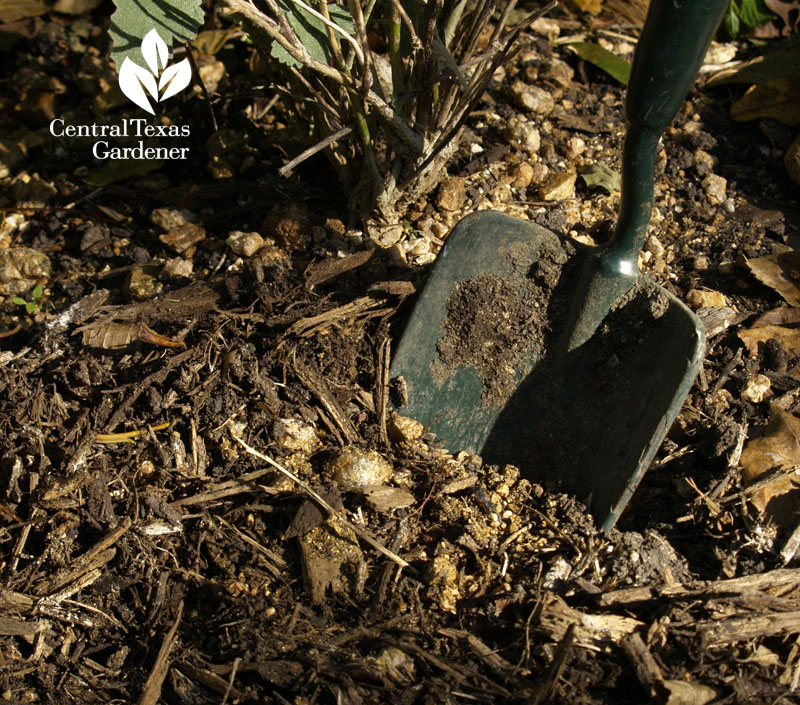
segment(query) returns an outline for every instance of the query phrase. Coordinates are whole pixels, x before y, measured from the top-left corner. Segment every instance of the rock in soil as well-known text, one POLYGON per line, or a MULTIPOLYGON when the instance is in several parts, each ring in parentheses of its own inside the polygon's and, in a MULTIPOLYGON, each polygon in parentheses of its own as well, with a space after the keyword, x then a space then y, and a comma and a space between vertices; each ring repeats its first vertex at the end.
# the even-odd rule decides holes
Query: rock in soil
POLYGON ((257 232, 250 232, 232 231, 228 236, 226 241, 231 250, 237 255, 244 257, 249 257, 257 253, 264 245, 264 241, 261 235, 257 232))
POLYGON ((51 264, 47 255, 37 250, 26 247, 10 247, 5 249, 0 249, 0 295, 7 296, 22 295, 34 287, 40 278, 49 278, 51 269, 51 264))

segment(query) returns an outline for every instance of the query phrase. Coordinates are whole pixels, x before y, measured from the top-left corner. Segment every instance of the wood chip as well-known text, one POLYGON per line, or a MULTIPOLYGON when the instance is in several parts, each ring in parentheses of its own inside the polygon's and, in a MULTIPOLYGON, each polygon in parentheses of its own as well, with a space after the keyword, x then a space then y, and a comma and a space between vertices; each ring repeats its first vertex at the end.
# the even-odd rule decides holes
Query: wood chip
POLYGON ((699 634, 704 648, 713 648, 767 637, 782 636, 800 633, 800 611, 791 612, 762 614, 718 620, 709 620, 698 623, 696 627, 699 634))
POLYGON ((366 250, 353 253, 343 258, 337 259, 328 259, 315 263, 308 267, 305 273, 307 286, 310 289, 328 280, 359 267, 370 261, 375 254, 375 250, 366 250))
POLYGON ((74 559, 70 567, 58 571, 52 576, 36 586, 33 591, 34 595, 41 596, 48 595, 78 579, 85 574, 106 564, 115 556, 116 552, 113 546, 130 528, 132 524, 130 517, 126 517, 119 525, 83 554, 74 559))
POLYGON ((349 303, 313 316, 302 318, 291 325, 287 330, 287 334, 306 338, 316 334, 340 321, 359 317, 364 315, 368 312, 373 315, 378 315, 390 312, 394 309, 385 309, 373 310, 385 303, 383 299, 376 299, 372 297, 360 297, 349 303))
POLYGON ((160 699, 162 686, 168 672, 170 664, 170 655, 177 641, 178 631, 182 616, 184 605, 182 600, 178 606, 176 618, 173 624, 162 643, 154 665, 147 680, 138 705, 156 705, 160 699))

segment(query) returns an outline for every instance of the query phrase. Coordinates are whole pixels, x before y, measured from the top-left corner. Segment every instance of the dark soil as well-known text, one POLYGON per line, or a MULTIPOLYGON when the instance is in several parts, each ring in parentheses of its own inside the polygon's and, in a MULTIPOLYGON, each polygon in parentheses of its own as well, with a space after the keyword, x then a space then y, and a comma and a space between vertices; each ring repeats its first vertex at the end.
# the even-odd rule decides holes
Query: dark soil
POLYGON ((542 242, 532 266, 526 248, 519 247, 523 252, 500 252, 512 260, 514 273, 509 277, 500 277, 489 273, 456 285, 448 302, 448 316, 442 324, 443 335, 437 346, 439 360, 435 363, 435 376, 448 376, 457 365, 471 365, 477 369, 483 385, 481 402, 484 407, 502 409, 514 391, 521 375, 528 371, 521 369, 524 358, 526 365, 545 354, 544 342, 550 332, 548 314, 551 295, 559 281, 562 267, 567 263, 572 246, 554 239, 542 242))
MULTIPOLYGON (((786 129, 769 122, 738 124, 728 118, 731 88, 707 90, 702 80, 665 138, 652 235, 644 270, 678 298, 703 287, 727 296, 727 328, 701 309, 710 337, 703 368, 663 446, 614 531, 599 532, 581 500, 521 468, 462 453, 446 454, 415 424, 392 417, 386 400, 389 351, 430 258, 442 244, 428 220, 448 226, 477 208, 496 207, 583 240, 604 241, 614 217, 616 198, 578 183, 576 193, 557 203, 541 201, 537 183, 515 186, 515 169, 529 160, 557 173, 579 165, 570 141, 579 136, 597 159, 616 169, 622 132, 622 88, 538 34, 525 35, 523 50, 487 93, 450 172, 468 179, 463 212, 442 212, 433 199, 415 204, 403 241, 384 250, 345 224, 345 204, 322 157, 305 165, 292 180, 278 180, 276 168, 303 149, 289 113, 272 96, 249 45, 232 40, 215 57, 199 56, 200 65, 223 66, 212 102, 220 133, 216 133, 200 91, 173 98, 159 120, 192 125, 190 161, 111 181, 100 179, 87 141, 58 141, 47 130, 54 116, 89 124, 142 116, 107 90, 107 12, 100 8, 80 18, 51 14, 30 25, 0 67, 0 156, 9 173, 0 179, 0 251, 47 255, 50 271, 31 266, 21 291, 32 311, 3 295, 0 312, 0 697, 8 703, 440 703, 642 703, 682 686, 694 702, 784 703, 797 701, 800 568, 789 546, 796 522, 770 523, 754 507, 739 474, 740 445, 767 422, 771 402, 793 412, 799 386, 776 342, 751 358, 737 335, 759 314, 782 305, 780 296, 751 277, 741 260, 793 248, 798 234, 798 196, 779 162, 786 129), (515 114, 508 86, 522 76, 556 96, 550 115, 523 115, 541 130, 542 146, 535 158, 508 144, 504 127, 515 114), (338 487, 332 470, 342 448, 377 451, 393 470, 378 488, 338 487), (188 209, 204 236, 185 247, 153 220, 158 208, 188 209), (237 254, 227 242, 233 231, 261 233, 267 242, 251 256, 237 254), (710 171, 727 179, 727 208, 710 200, 702 184, 710 171), (772 395, 752 402, 741 391, 756 373, 772 380, 772 395), (574 70, 564 83, 551 78, 556 57, 574 70)), ((523 302, 562 284, 550 262, 525 263, 523 253, 513 253, 525 282, 504 283, 485 277, 468 283, 452 300, 445 364, 483 365, 487 404, 509 396, 509 379, 491 375, 492 367, 515 366, 520 348, 548 330, 549 317, 525 318, 523 302), (481 305, 473 322, 456 321, 471 299, 481 305)), ((658 323, 649 294, 621 310, 628 323, 601 333, 595 375, 601 393, 647 319, 658 323)), ((578 425, 545 462, 595 451, 578 425)), ((614 424, 616 406, 585 407, 595 437, 614 424)), ((604 31, 564 18, 563 33, 604 31)))

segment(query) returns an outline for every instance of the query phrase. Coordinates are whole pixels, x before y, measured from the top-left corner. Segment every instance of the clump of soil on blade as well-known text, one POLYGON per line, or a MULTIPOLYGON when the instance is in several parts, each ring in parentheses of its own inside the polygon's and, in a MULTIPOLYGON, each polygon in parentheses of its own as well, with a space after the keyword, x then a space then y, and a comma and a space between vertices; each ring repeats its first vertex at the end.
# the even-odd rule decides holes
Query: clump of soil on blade
POLYGON ((562 269, 569 261, 569 254, 575 248, 555 238, 544 242, 537 248, 535 262, 530 262, 530 249, 522 246, 511 247, 504 255, 512 264, 512 275, 506 276, 488 273, 457 284, 447 303, 448 315, 442 324, 443 334, 437 345, 438 360, 434 367, 437 378, 446 377, 458 365, 472 365, 482 380, 481 405, 500 410, 513 393, 520 378, 520 369, 528 367, 531 360, 541 357, 545 351, 545 342, 550 332, 550 317, 548 313, 551 296, 562 276, 562 269))

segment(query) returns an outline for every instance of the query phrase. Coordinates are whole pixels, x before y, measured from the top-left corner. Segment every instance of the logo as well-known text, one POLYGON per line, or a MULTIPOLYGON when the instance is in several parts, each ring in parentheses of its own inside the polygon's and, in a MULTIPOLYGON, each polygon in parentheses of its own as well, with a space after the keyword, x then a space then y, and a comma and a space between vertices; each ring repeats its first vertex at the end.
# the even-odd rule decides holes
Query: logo
POLYGON ((151 114, 155 115, 147 93, 153 98, 156 103, 164 101, 182 91, 191 82, 191 66, 187 57, 176 64, 167 65, 170 50, 154 28, 147 33, 142 40, 141 51, 148 68, 143 68, 126 56, 119 71, 119 85, 124 95, 137 105, 151 114))

